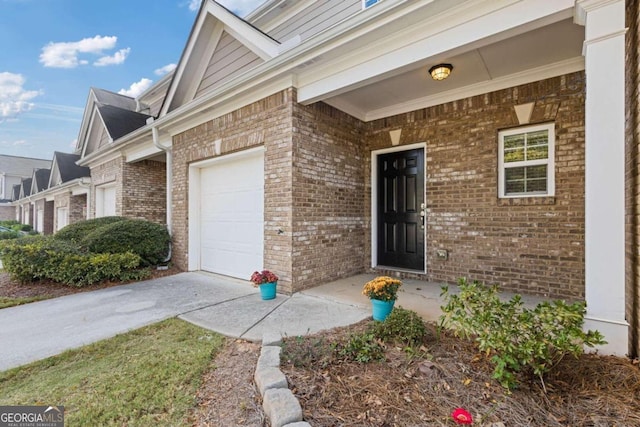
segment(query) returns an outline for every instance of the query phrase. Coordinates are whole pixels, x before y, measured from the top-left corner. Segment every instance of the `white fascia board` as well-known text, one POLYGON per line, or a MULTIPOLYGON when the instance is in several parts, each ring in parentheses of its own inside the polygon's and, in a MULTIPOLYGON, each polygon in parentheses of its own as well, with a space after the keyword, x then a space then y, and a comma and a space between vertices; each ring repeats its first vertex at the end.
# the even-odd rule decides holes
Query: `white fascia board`
MULTIPOLYGON (((285 13, 280 13, 265 25, 261 26, 263 31, 268 32, 279 26, 316 2, 316 0, 297 0, 293 6, 289 7, 285 13)), ((260 17, 254 17, 253 14, 246 18, 248 22, 253 22, 257 19, 260 17)))
POLYGON ((154 145, 152 140, 148 140, 150 141, 145 141, 128 148, 129 149, 124 150, 125 161, 128 163, 134 162, 146 159, 162 153, 164 152, 158 148, 154 145))
POLYGON ((206 19, 207 14, 204 8, 200 8, 199 14, 197 17, 181 57, 176 68, 170 85, 167 92, 167 95, 163 103, 159 116, 167 114, 168 109, 171 104, 184 73, 192 53, 196 45, 198 38, 206 19))
POLYGON ((187 104, 174 112, 164 120, 155 120, 154 125, 158 127, 162 125, 162 130, 172 136, 176 135, 193 128, 205 122, 216 118, 258 101, 266 97, 287 89, 295 85, 295 79, 289 74, 269 82, 265 82, 257 86, 256 89, 248 90, 239 85, 233 87, 237 90, 221 93, 215 98, 214 102, 202 102, 197 105, 187 104))
POLYGON ((398 38, 389 42, 375 41, 372 48, 349 57, 346 64, 327 64, 324 70, 313 70, 299 75, 298 101, 307 104, 340 94, 373 81, 398 69, 426 59, 461 49, 469 50, 493 42, 490 38, 502 33, 506 38, 510 31, 522 32, 521 27, 530 27, 534 22, 538 26, 548 25, 549 19, 555 21, 572 16, 574 0, 555 0, 551 2, 542 2, 535 0, 524 0, 504 6, 497 2, 486 2, 474 8, 463 5, 433 17, 433 22, 426 21, 419 25, 422 29, 420 39, 398 48, 398 38), (329 66, 335 71, 329 76, 324 72, 329 66))
POLYGON ((83 114, 83 118, 81 123, 80 130, 78 136, 78 140, 76 144, 76 151, 84 152, 85 148, 86 136, 89 130, 93 109, 97 99, 92 88, 91 87, 89 93, 83 114))
MULTIPOLYGON (((585 66, 584 57, 580 56, 575 58, 531 69, 510 75, 440 93, 430 96, 413 100, 409 102, 392 106, 392 107, 369 111, 365 114, 356 117, 365 122, 392 116, 453 101, 529 83, 584 70, 585 66)), ((342 110, 348 113, 354 115, 350 110, 342 110)), ((334 105, 333 99, 329 104, 334 105)), ((360 113, 356 109, 354 113, 360 113)))
POLYGON ((103 163, 107 160, 103 159, 114 160, 112 159, 122 156, 121 151, 132 144, 144 139, 151 139, 151 129, 150 125, 145 125, 144 127, 137 129, 117 140, 107 146, 97 150, 89 155, 81 157, 76 163, 80 166, 86 166, 95 165, 96 162, 103 163))
POLYGON ((207 1, 206 11, 219 20, 224 24, 225 30, 231 34, 264 60, 268 60, 278 55, 279 51, 279 43, 272 39, 243 20, 230 12, 214 1, 207 1))

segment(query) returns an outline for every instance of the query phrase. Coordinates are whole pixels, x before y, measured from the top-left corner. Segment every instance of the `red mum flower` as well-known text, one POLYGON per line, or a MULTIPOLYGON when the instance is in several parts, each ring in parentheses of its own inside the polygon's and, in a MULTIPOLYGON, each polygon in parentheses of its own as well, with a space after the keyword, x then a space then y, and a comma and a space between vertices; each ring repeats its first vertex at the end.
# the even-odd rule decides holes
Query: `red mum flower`
POLYGON ((472 415, 469 412, 462 408, 457 408, 451 413, 452 417, 457 424, 465 424, 469 425, 473 423, 472 415))

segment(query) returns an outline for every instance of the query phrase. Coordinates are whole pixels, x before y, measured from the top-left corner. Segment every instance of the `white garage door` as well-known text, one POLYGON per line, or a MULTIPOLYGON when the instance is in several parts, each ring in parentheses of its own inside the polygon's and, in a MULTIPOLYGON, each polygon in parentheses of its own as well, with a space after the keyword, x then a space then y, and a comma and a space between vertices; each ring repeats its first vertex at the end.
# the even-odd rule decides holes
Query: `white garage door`
POLYGON ((263 264, 263 235, 264 165, 264 155, 262 151, 245 156, 240 156, 200 169, 200 226, 201 236, 200 265, 203 270, 248 280, 252 272, 261 268, 263 264))

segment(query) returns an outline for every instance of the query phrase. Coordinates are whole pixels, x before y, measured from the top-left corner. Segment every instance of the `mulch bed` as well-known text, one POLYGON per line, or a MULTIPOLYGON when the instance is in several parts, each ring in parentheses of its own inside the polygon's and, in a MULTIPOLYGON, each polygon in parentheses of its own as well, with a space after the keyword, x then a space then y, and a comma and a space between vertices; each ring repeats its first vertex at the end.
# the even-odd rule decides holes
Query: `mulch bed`
POLYGON ((463 407, 473 415, 475 425, 536 426, 640 426, 640 371, 635 363, 625 358, 599 356, 592 354, 565 358, 545 380, 546 394, 538 378, 521 377, 521 386, 510 393, 491 378, 493 367, 484 354, 479 354, 474 344, 445 332, 438 335, 434 325, 428 325, 430 332, 421 350, 410 352, 391 346, 386 347, 384 361, 365 364, 340 360, 326 351, 334 343, 347 337, 351 332, 364 330, 369 320, 357 325, 302 338, 290 338, 285 341, 282 369, 303 408, 304 419, 314 426, 456 426, 450 414, 455 408, 463 407), (292 359, 299 365, 302 360, 306 366, 293 366, 292 359))
MULTIPOLYGON (((0 272, 0 297, 20 298, 29 297, 40 297, 53 298, 83 292, 91 291, 125 284, 132 282, 119 282, 105 281, 81 288, 65 285, 47 280, 43 280, 35 282, 23 283, 12 280, 9 274, 5 272, 0 272)), ((181 272, 175 267, 171 266, 166 270, 159 270, 153 269, 149 278, 145 280, 173 275, 181 272)))

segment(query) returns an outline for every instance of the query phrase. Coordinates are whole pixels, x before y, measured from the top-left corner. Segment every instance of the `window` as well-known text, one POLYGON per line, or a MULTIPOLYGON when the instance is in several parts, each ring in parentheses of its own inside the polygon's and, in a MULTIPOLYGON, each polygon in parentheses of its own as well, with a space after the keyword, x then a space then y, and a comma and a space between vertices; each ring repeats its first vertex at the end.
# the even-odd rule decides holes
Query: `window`
POLYGON ((553 196, 555 192, 554 173, 554 152, 555 138, 554 123, 544 124, 510 129, 499 132, 499 198, 540 196, 553 196))
POLYGON ((364 9, 365 9, 383 0, 362 0, 363 8, 364 9))

